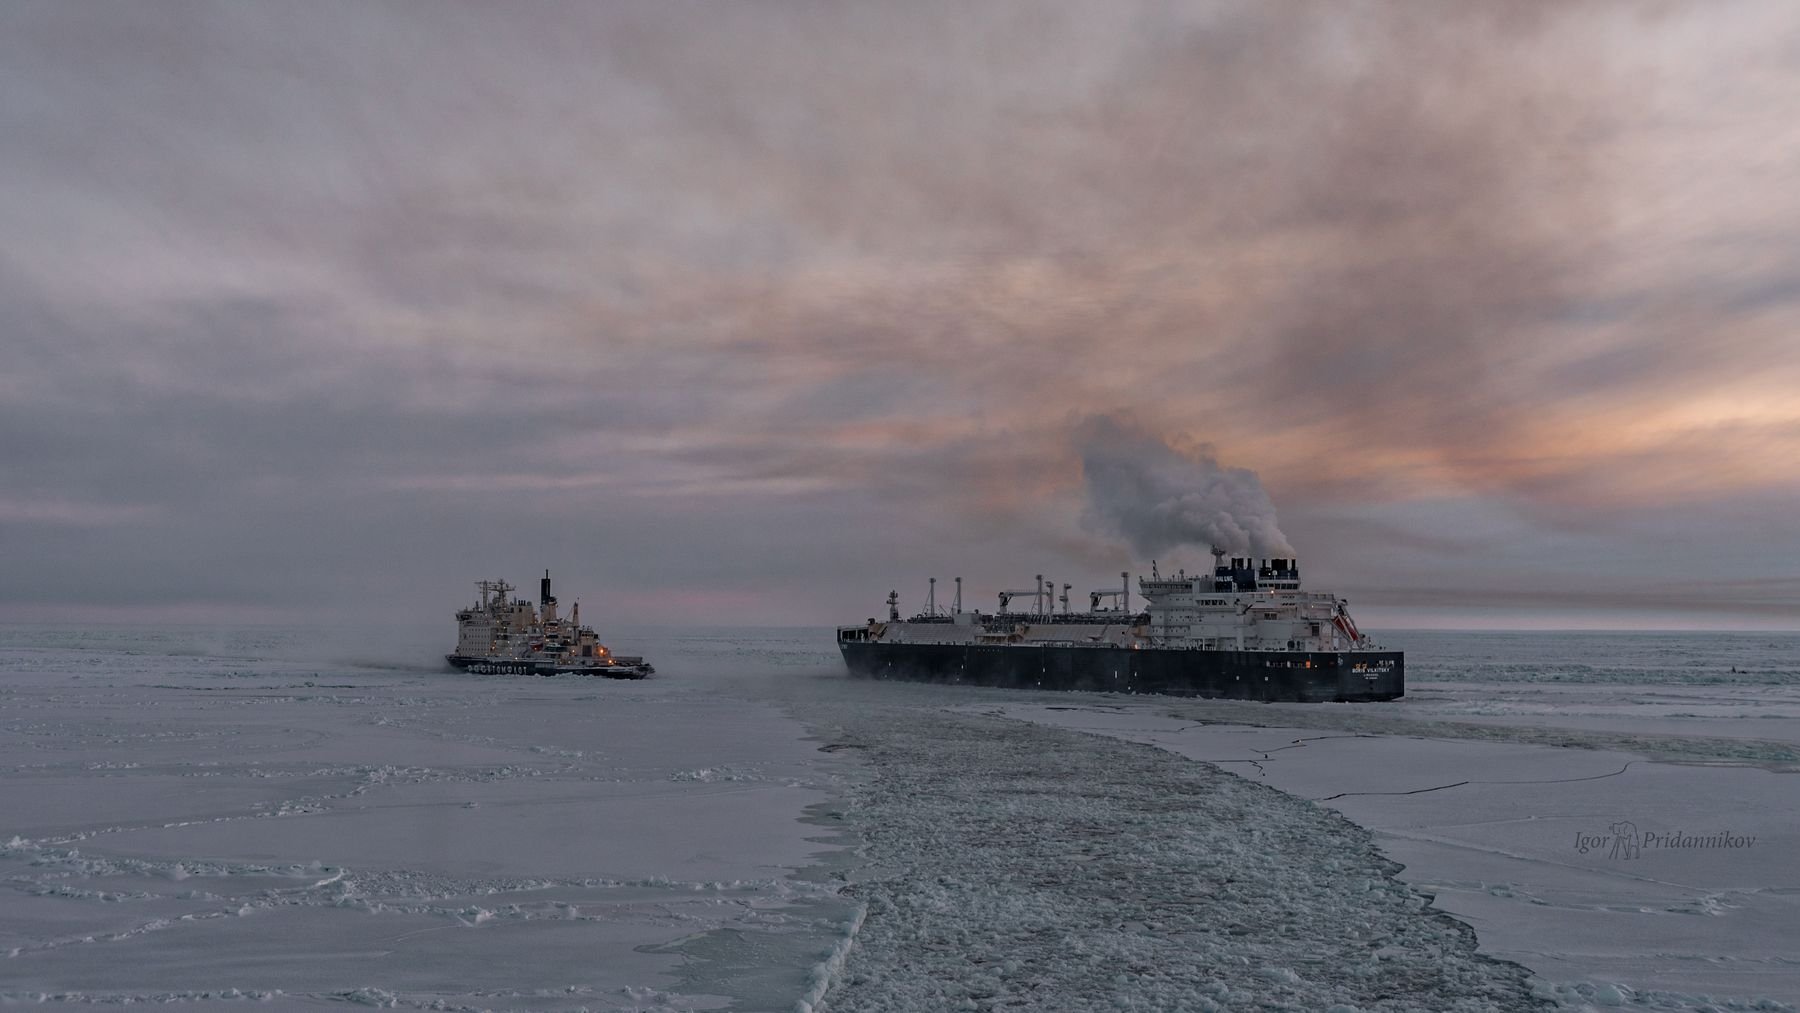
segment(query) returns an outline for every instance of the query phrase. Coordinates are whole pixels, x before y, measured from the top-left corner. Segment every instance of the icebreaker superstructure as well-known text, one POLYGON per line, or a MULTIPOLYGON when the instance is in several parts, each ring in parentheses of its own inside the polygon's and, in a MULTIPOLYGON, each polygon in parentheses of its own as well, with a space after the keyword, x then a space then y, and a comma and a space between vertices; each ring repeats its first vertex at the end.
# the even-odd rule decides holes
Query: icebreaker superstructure
POLYGON ((551 580, 548 569, 540 584, 540 597, 536 607, 529 600, 511 597, 515 586, 503 580, 478 580, 479 598, 474 605, 457 611, 458 640, 455 651, 445 657, 452 666, 478 674, 533 675, 579 674, 641 680, 655 671, 642 657, 616 656, 600 641, 594 628, 580 625, 578 602, 566 620, 559 615, 557 599, 551 594, 551 580))

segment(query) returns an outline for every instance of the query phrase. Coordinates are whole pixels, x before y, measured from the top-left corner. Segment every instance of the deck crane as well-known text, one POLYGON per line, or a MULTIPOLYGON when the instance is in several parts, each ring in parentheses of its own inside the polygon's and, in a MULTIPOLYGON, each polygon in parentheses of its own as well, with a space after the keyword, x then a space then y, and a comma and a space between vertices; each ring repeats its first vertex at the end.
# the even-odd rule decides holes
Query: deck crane
POLYGON ((1101 600, 1107 598, 1115 599, 1117 603, 1117 610, 1123 612, 1129 611, 1130 596, 1129 583, 1129 572, 1121 571, 1121 582, 1120 588, 1096 590, 1089 592, 1090 604, 1090 611, 1099 611, 1101 600))
POLYGON ((1015 597, 1026 595, 1032 595, 1034 599, 1033 614, 1042 614, 1045 610, 1043 606, 1044 582, 1043 577, 1040 573, 1036 578, 1037 585, 1036 589, 1011 589, 998 592, 999 611, 1005 613, 1011 600, 1015 597))

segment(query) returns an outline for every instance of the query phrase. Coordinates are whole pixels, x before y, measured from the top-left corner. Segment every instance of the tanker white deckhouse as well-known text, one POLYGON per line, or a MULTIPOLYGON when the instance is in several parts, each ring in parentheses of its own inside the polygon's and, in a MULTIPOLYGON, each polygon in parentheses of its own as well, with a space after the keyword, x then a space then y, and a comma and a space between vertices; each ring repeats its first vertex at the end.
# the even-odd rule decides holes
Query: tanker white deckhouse
POLYGON ((536 608, 529 600, 510 597, 515 587, 501 579, 475 582, 481 596, 473 606, 457 610, 458 638, 456 650, 445 657, 451 666, 478 674, 529 675, 579 674, 641 680, 655 671, 642 657, 615 656, 599 640, 594 628, 580 625, 578 602, 566 621, 559 616, 557 599, 551 594, 551 579, 547 569, 540 585, 540 598, 536 608))
POLYGON ((1368 701, 1398 699, 1404 692, 1404 654, 1382 648, 1357 630, 1345 600, 1333 594, 1301 591, 1298 562, 1291 558, 1231 558, 1215 546, 1211 575, 1152 575, 1136 582, 1146 608, 1134 610, 1129 573, 1119 587, 1090 591, 1088 612, 1069 610, 1070 583, 1058 586, 1039 575, 1033 588, 999 591, 997 612, 964 611, 960 576, 951 608, 939 610, 932 577, 925 610, 902 621, 896 592, 887 597, 887 620, 837 628, 839 648, 851 673, 876 677, 1023 688, 1151 693, 1273 701, 1368 701), (1032 601, 1030 612, 1009 609, 1020 598, 1032 601))

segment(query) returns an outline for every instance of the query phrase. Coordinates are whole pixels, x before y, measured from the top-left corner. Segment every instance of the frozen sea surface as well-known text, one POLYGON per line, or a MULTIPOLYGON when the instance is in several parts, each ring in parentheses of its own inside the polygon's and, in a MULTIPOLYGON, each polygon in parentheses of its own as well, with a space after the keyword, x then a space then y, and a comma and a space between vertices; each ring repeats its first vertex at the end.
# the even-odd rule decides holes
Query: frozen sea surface
POLYGON ((1467 925, 1426 909, 1425 897, 1392 877, 1399 867, 1375 854, 1368 832, 1325 809, 1169 752, 972 715, 830 706, 820 716, 835 725, 834 744, 865 754, 876 773, 854 793, 869 865, 845 893, 869 906, 830 1003, 832 1009, 885 1011, 981 1009, 1128 1010, 1296 1009, 1477 1010, 1538 1008, 1522 968, 1480 956, 1467 925))
POLYGON ((662 674, 649 682, 481 678, 438 670, 434 638, 294 630, 63 629, 10 626, 0 638, 0 1001, 361 1004, 450 1009, 1513 1009, 1617 1005, 1753 1009, 1755 997, 1796 1000, 1794 829, 1800 638, 1766 634, 1676 638, 1422 634, 1403 638, 1414 692, 1394 706, 1292 707, 869 683, 843 678, 826 631, 605 630, 615 650, 650 655, 662 674), (1569 859, 1561 838, 1619 810, 1649 826, 1671 812, 1761 821, 1750 861, 1669 866, 1569 859), (1311 801, 1350 790, 1606 773, 1624 764, 1648 779, 1596 779, 1587 797, 1445 791, 1311 801), (1271 740, 1318 740, 1263 755, 1271 740))
POLYGON ((1159 746, 1333 808, 1373 831, 1383 853, 1405 865, 1401 877, 1476 929, 1483 951, 1537 971, 1539 988, 1572 1005, 1622 1004, 1660 1008, 1791 1008, 1800 994, 1800 636, 1764 634, 1583 634, 1420 634, 1402 638, 1410 656, 1408 698, 1384 705, 1303 705, 1097 697, 974 709, 1159 746))
MULTIPOLYGON (((834 847, 806 811, 832 797, 842 760, 819 752, 802 725, 777 706, 706 680, 483 679, 438 669, 428 643, 409 656, 300 631, 56 630, 10 627, 0 645, 0 997, 100 1003, 264 998, 477 1009, 792 1008, 854 909, 827 886, 794 874, 834 847), (734 954, 706 946, 722 935, 745 941, 734 954)), ((715 646, 701 639, 689 653, 703 657, 715 646)))

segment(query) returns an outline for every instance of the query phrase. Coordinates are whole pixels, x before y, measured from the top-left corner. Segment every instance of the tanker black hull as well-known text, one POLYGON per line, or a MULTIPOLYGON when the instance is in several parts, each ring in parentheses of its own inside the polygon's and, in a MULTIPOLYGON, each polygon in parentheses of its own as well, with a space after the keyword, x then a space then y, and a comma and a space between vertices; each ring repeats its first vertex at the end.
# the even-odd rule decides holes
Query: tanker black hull
POLYGON ((878 642, 840 642, 840 649, 851 674, 870 677, 1006 688, 1159 694, 1262 701, 1339 702, 1392 700, 1404 695, 1404 668, 1402 652, 1361 651, 1353 652, 1241 651, 1060 646, 1000 646, 957 644, 889 644, 878 642))

